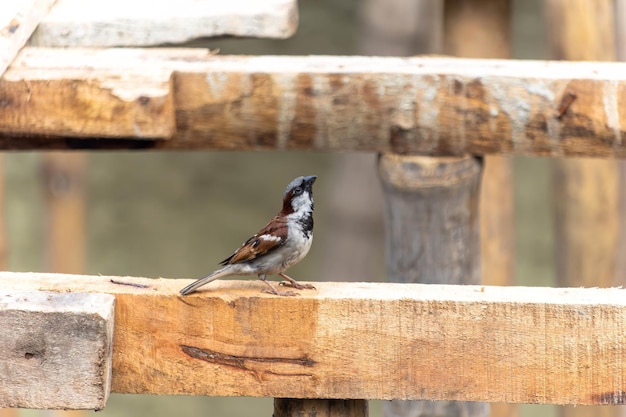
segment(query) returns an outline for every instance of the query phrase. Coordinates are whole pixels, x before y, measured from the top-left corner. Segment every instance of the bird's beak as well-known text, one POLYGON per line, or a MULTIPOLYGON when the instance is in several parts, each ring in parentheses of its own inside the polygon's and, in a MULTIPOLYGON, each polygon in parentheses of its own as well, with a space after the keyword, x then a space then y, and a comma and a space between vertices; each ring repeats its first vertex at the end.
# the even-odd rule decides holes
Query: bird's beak
POLYGON ((307 176, 303 178, 307 186, 310 190, 313 184, 317 178, 317 176, 307 176))

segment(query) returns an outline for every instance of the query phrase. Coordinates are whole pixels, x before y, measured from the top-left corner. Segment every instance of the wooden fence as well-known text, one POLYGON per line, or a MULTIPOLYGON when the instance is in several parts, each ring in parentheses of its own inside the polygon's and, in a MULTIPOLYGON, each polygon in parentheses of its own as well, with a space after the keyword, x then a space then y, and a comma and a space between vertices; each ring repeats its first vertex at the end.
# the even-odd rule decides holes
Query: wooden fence
MULTIPOLYGON (((421 267, 434 277, 444 274, 465 283, 478 278, 478 191, 483 155, 626 158, 626 63, 491 60, 447 58, 221 56, 207 50, 110 48, 92 31, 88 43, 106 48, 56 49, 46 40, 59 38, 58 25, 71 25, 77 17, 61 7, 46 15, 52 1, 22 0, 23 6, 0 32, 8 47, 0 57, 0 72, 8 66, 0 81, 0 150, 61 150, 286 149, 381 152, 379 167, 390 209, 390 276, 409 276, 420 253, 429 255, 421 267), (415 230, 435 223, 443 227, 433 241, 417 242, 415 230), (423 202, 431 216, 407 220, 417 201, 423 202), (29 47, 21 47, 41 21, 29 47)), ((0 373, 0 407, 101 409, 110 392, 164 394, 275 397, 275 417, 291 415, 325 404, 329 415, 366 415, 366 399, 439 400, 581 405, 625 403, 626 297, 623 289, 568 288, 564 289, 481 286, 362 283, 317 283, 318 291, 290 299, 259 294, 258 284, 237 281, 217 282, 211 289, 183 298, 177 292, 184 283, 176 280, 0 272, 0 355, 4 371, 0 373)), ((256 35, 284 37, 294 32, 296 17, 294 1, 272 1, 284 25, 269 34, 256 27, 256 35)), ((249 9, 249 22, 265 21, 265 10, 249 9)), ((241 25, 202 35, 241 34, 241 25)), ((216 21, 228 21, 243 3, 226 11, 216 21)), ((161 32, 145 44, 163 43, 161 32)), ((197 28, 212 26, 201 20, 197 28)))

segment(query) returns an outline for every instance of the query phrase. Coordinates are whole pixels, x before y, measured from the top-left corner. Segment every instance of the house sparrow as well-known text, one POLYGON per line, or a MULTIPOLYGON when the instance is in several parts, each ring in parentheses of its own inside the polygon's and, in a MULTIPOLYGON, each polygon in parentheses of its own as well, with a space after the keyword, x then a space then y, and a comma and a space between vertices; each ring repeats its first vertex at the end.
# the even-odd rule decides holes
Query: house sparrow
POLYGON ((279 291, 266 279, 268 275, 278 275, 288 281, 280 284, 298 289, 316 289, 312 285, 299 283, 284 273, 288 268, 296 264, 306 256, 312 244, 313 216, 314 205, 312 195, 312 187, 317 177, 313 176, 297 177, 287 186, 283 196, 282 210, 264 227, 256 234, 249 239, 229 257, 220 263, 223 267, 183 288, 179 293, 186 295, 193 292, 200 287, 216 279, 233 275, 257 275, 269 288, 262 291, 281 296, 294 296, 299 294, 292 291, 279 291))

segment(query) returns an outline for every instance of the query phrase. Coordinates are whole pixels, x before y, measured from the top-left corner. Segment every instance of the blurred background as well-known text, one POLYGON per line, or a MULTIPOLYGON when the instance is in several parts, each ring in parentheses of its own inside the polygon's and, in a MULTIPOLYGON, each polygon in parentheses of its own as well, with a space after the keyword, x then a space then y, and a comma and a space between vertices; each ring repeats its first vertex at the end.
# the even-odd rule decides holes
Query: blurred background
MULTIPOLYGON (((316 174, 319 178, 315 185, 316 214, 315 242, 308 258, 291 270, 291 276, 301 280, 360 281, 385 281, 383 202, 373 154, 334 154, 307 152, 99 152, 86 155, 75 171, 54 177, 57 162, 38 153, 10 153, 4 155, 5 201, 7 228, 8 269, 15 271, 44 271, 60 269, 46 244, 53 221, 65 222, 45 213, 44 206, 76 185, 78 193, 68 216, 85 216, 84 229, 65 250, 75 252, 68 271, 92 274, 179 278, 197 278, 209 272, 279 210, 283 188, 295 176, 316 174), (84 192, 85 206, 81 209, 80 195, 84 192)), ((296 35, 290 40, 253 40, 231 39, 197 41, 189 46, 219 48, 222 54, 281 54, 296 55, 319 54, 362 54, 367 50, 362 23, 364 0, 305 0, 300 3, 300 25, 296 35)), ((554 266, 551 169, 547 158, 515 158, 514 163, 516 282, 520 285, 554 285, 554 266)), ((138 415, 169 416, 207 415, 228 417, 272 414, 272 399, 135 396, 113 394, 106 409, 98 414, 104 417, 118 417, 138 415)), ((542 2, 538 0, 513 1, 513 57, 541 59, 546 56, 542 2)), ((521 415, 555 415, 554 407, 522 406, 521 415)), ((371 416, 381 416, 381 402, 371 401, 371 416)), ((41 415, 48 412, 21 411, 21 415, 41 415)))

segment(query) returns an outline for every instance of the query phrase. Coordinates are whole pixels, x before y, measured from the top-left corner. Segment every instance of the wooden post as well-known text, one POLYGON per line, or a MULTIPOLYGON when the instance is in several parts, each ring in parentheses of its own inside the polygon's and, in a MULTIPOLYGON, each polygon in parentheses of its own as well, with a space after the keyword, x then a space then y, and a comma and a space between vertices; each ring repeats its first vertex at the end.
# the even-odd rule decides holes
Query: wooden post
MULTIPOLYGON (((555 161, 555 210, 557 275, 558 285, 566 287, 589 286, 607 287, 617 285, 616 278, 625 272, 616 270, 619 244, 620 217, 619 206, 619 163, 613 160, 565 159, 555 161)), ((547 4, 547 23, 552 59, 612 61, 616 57, 614 21, 614 2, 610 0, 549 0, 547 4)), ((568 417, 581 416, 616 416, 619 410, 612 407, 598 407, 591 409, 584 407, 564 407, 561 414, 568 417)))
MULTIPOLYGON (((482 280, 485 285, 513 285, 515 271, 514 246, 513 173, 512 161, 510 157, 498 156, 485 156, 485 164, 480 196, 481 257, 482 280)), ((470 58, 511 58, 511 34, 512 2, 500 0, 446 0, 444 8, 444 54, 470 58)), ((510 417, 518 415, 519 407, 512 404, 496 403, 491 405, 491 415, 502 417, 510 417)))
MULTIPOLYGON (((452 158, 435 158, 386 154, 379 158, 379 169, 387 204, 386 211, 388 258, 388 280, 396 282, 412 282, 458 284, 476 284, 480 282, 480 251, 478 207, 482 161, 474 157, 452 158)), ((385 404, 385 416, 458 416, 485 416, 489 414, 488 404, 474 402, 392 401, 385 404)))
POLYGON ((48 268, 51 272, 72 273, 84 273, 85 253, 85 217, 84 176, 86 157, 82 154, 62 152, 52 152, 43 155, 43 181, 45 185, 47 224, 47 232, 46 255, 48 268))
MULTIPOLYGON (((481 263, 483 283, 490 285, 512 285, 514 276, 514 230, 513 207, 512 163, 510 158, 499 156, 486 156, 485 161, 485 170, 482 181, 480 210, 481 226, 481 263)), ((444 54, 470 58, 493 58, 504 59, 511 57, 511 20, 512 8, 511 1, 491 0, 446 0, 444 11, 444 54)))
POLYGON ((304 416, 327 417, 368 417, 368 404, 366 400, 319 400, 297 399, 277 399, 274 400, 274 412, 273 417, 300 417, 304 416))

